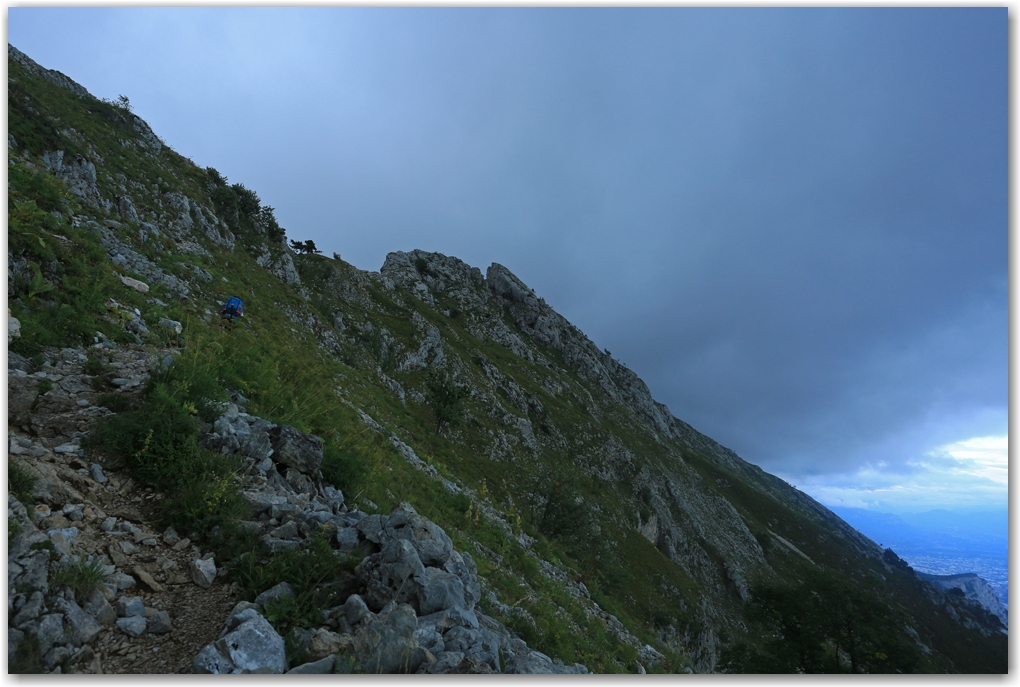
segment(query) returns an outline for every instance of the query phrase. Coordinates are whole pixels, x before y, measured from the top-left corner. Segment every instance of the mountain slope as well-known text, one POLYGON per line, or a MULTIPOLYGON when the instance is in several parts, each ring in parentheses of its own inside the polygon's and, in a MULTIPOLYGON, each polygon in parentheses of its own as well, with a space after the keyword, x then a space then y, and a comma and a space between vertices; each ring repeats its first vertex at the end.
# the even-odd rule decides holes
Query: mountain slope
MULTIPOLYGON (((388 512, 404 501, 445 529, 458 549, 478 552, 483 608, 544 653, 597 670, 756 669, 773 621, 757 612, 774 591, 806 585, 860 601, 846 612, 880 620, 866 642, 839 629, 819 629, 809 669, 849 670, 1004 671, 1005 640, 953 596, 919 580, 903 563, 806 495, 749 463, 670 414, 635 373, 599 349, 506 268, 494 263, 484 273, 452 257, 420 251, 390 253, 379 272, 363 272, 339 259, 292 250, 275 218, 252 191, 175 153, 122 104, 98 101, 64 75, 44 69, 9 45, 9 304, 22 329, 10 348, 26 358, 47 354, 47 347, 91 347, 99 340, 173 349, 181 396, 173 401, 202 419, 208 404, 242 396, 252 414, 323 438, 322 476, 365 510, 388 512), (245 299, 246 316, 232 328, 216 319, 219 305, 233 294, 245 299), (888 664, 889 646, 904 647, 912 663, 888 664), (878 599, 878 610, 862 611, 866 599, 878 599), (181 323, 180 331, 156 324, 181 323)), ((159 385, 149 385, 144 400, 121 409, 143 420, 159 385)), ((797 670, 796 662, 768 664, 778 670, 797 670)))

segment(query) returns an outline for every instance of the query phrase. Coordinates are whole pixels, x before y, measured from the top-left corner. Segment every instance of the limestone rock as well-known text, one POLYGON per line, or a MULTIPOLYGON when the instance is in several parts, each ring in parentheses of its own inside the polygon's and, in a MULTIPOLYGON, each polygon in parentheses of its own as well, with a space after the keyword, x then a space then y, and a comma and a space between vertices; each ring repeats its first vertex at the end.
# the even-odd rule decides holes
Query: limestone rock
POLYGON ((17 338, 21 336, 21 324, 19 320, 11 315, 8 308, 8 344, 10 345, 14 338, 17 338))
POLYGON ((175 334, 181 334, 183 327, 181 323, 167 318, 160 318, 159 324, 161 327, 175 334))
POLYGON ((356 594, 352 594, 347 600, 343 606, 343 612, 349 625, 353 628, 364 619, 372 615, 372 613, 360 595, 356 594))
POLYGON ((408 503, 400 503, 386 521, 384 528, 386 536, 395 540, 402 539, 409 541, 418 553, 422 563, 427 566, 442 566, 450 556, 452 549, 452 541, 438 525, 421 516, 408 503))
POLYGON ((145 616, 145 611, 144 603, 141 598, 136 596, 122 596, 116 603, 116 610, 119 617, 145 616))
POLYGON ((323 455, 323 444, 322 439, 314 435, 306 435, 293 427, 285 425, 279 425, 268 432, 274 452, 273 457, 275 462, 293 468, 306 475, 318 477, 323 455))
POLYGON ((588 674, 587 668, 577 663, 571 666, 558 665, 546 656, 538 652, 532 652, 528 654, 517 655, 508 660, 503 672, 507 674, 588 674))
POLYGON ((421 663, 414 664, 415 651, 418 647, 414 635, 417 625, 415 611, 406 604, 388 606, 383 612, 369 621, 354 637, 352 646, 356 660, 367 674, 414 673, 421 663))
POLYGON ((216 576, 216 568, 213 559, 197 559, 189 562, 189 568, 192 580, 195 584, 204 589, 208 589, 212 584, 216 576))
POLYGON ((433 567, 429 567, 424 569, 424 575, 421 581, 421 589, 418 593, 420 612, 424 615, 451 608, 464 608, 466 604, 464 596, 464 585, 460 578, 453 574, 433 567))
POLYGON ((296 591, 290 583, 286 582, 282 582, 261 593, 255 598, 254 603, 257 606, 262 606, 270 602, 277 602, 281 599, 287 597, 292 598, 296 598, 296 591))
POLYGON ((172 631, 172 623, 168 611, 159 611, 152 616, 149 621, 149 632, 152 634, 165 634, 172 631))
POLYGON ((20 609, 11 622, 13 626, 18 627, 29 621, 34 620, 40 616, 44 609, 43 594, 39 591, 33 591, 27 602, 20 609))
POLYGON ((54 609, 64 614, 64 630, 67 641, 76 647, 91 643, 97 637, 101 630, 100 625, 77 604, 72 600, 58 598, 54 603, 54 609))
POLYGON ((118 616, 116 611, 110 604, 101 590, 96 590, 82 606, 82 609, 97 621, 101 626, 108 626, 114 624, 118 616))
POLYGON ((43 616, 39 623, 38 629, 35 634, 40 645, 40 652, 44 654, 48 652, 53 645, 64 643, 65 639, 63 616, 58 613, 43 616))
POLYGON ((318 660, 308 662, 287 671, 288 674, 329 674, 333 672, 335 661, 336 663, 336 655, 330 655, 318 660))
POLYGON ((424 579, 425 569, 414 548, 407 540, 389 540, 379 553, 367 557, 359 565, 355 572, 365 582, 366 588, 363 598, 369 608, 381 609, 392 601, 401 604, 411 603, 417 606, 420 581, 424 579))
POLYGON ((124 285, 134 289, 142 293, 147 293, 149 290, 149 286, 143 282, 126 276, 120 275, 120 280, 124 285))
POLYGON ((116 621, 117 627, 124 633, 132 637, 138 637, 145 633, 147 626, 147 619, 143 616, 135 615, 121 618, 116 621))
MULTIPOLYGON (((132 570, 133 575, 148 588, 154 592, 159 593, 163 592, 164 590, 163 586, 154 579, 150 573, 140 566, 135 566, 132 570)), ((148 539, 142 541, 148 541, 148 539)))
POLYGON ((251 616, 226 635, 203 648, 193 661, 192 672, 217 674, 234 673, 284 673, 287 668, 284 640, 266 620, 251 609, 247 609, 251 616))
POLYGON ((256 258, 256 262, 267 269, 270 273, 286 283, 291 284, 301 284, 300 277, 295 266, 289 249, 286 245, 286 239, 284 239, 284 246, 282 251, 274 258, 273 254, 268 247, 263 247, 263 253, 256 258))
POLYGON ((317 660, 325 658, 329 656, 335 656, 341 653, 346 649, 350 642, 350 638, 322 628, 319 628, 313 632, 306 646, 306 652, 309 658, 313 660, 317 660))

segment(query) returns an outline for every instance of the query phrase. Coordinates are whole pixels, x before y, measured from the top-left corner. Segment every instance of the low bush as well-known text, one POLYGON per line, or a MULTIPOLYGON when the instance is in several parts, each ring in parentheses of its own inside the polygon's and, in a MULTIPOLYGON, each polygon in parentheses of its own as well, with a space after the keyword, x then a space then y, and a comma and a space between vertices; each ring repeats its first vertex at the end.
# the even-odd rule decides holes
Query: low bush
POLYGON ((426 400, 433 412, 436 433, 441 434, 443 429, 458 422, 464 413, 463 401, 470 396, 470 389, 466 386, 457 382, 454 376, 446 370, 431 370, 426 378, 426 400))

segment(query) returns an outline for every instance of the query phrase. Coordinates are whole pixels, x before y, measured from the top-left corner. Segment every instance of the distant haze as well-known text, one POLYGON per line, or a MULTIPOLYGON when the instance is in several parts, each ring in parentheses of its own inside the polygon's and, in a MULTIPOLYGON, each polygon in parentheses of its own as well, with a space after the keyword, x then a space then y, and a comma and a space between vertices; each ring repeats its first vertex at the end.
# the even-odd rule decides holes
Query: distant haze
POLYGON ((506 265, 556 309, 640 375, 673 413, 743 456, 830 504, 900 511, 1007 503, 1007 9, 465 8, 11 8, 8 40, 42 65, 62 71, 102 98, 128 95, 135 110, 176 150, 257 191, 295 239, 308 239, 364 269, 378 270, 388 251, 418 248, 454 255, 483 269, 493 261, 506 265))

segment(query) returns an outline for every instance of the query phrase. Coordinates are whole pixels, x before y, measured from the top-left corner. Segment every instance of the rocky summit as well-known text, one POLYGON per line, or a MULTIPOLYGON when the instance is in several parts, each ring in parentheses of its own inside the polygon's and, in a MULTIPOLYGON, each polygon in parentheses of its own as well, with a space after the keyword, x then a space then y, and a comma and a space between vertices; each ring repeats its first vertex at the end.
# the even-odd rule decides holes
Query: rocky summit
POLYGON ((1005 620, 951 584, 921 576, 802 492, 764 472, 671 414, 636 374, 594 343, 502 264, 481 270, 449 256, 417 250, 391 252, 378 272, 366 272, 289 236, 254 191, 178 154, 130 110, 129 100, 106 101, 9 46, 8 228, 8 660, 11 673, 285 673, 1006 672, 1005 620), (244 300, 244 316, 223 319, 219 311, 231 296, 244 300))

